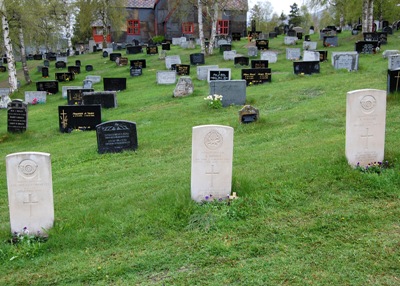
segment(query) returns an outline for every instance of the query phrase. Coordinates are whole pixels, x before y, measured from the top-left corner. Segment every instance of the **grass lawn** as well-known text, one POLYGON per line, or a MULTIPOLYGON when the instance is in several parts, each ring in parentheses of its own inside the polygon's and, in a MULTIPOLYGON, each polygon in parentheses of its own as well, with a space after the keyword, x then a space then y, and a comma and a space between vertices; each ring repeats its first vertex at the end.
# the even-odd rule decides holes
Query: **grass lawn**
MULTIPOLYGON (((210 110, 204 99, 209 93, 208 82, 197 80, 195 67, 190 68, 195 92, 188 97, 172 98, 174 85, 156 85, 156 71, 165 69, 165 63, 156 56, 141 55, 126 55, 130 59, 146 59, 147 65, 141 77, 129 77, 129 67, 119 67, 99 53, 68 57, 69 65, 79 59, 83 66, 90 64, 95 68, 90 73, 83 70, 69 85, 81 85, 86 75, 99 75, 103 77, 127 77, 127 89, 118 93, 118 109, 102 109, 102 120, 129 120, 137 123, 138 151, 98 155, 95 131, 60 133, 58 123, 58 106, 67 104, 60 93, 47 96, 47 104, 30 105, 28 130, 21 134, 7 133, 7 109, 0 110, 0 158, 12 153, 30 151, 51 153, 55 210, 55 223, 46 242, 11 244, 5 165, 4 159, 0 166, 0 285, 400 285, 400 132, 400 94, 389 94, 387 100, 385 158, 392 166, 379 174, 361 172, 349 166, 345 157, 346 92, 366 88, 386 90, 387 60, 380 55, 383 50, 398 49, 400 32, 395 32, 377 55, 360 54, 358 71, 334 70, 330 61, 321 63, 319 74, 299 76, 293 74, 293 63, 287 60, 282 36, 270 40, 270 49, 279 53, 278 62, 268 65, 272 70, 272 83, 247 87, 247 103, 259 109, 261 118, 253 124, 239 124, 238 106, 210 110), (191 135, 193 126, 206 124, 228 125, 234 128, 234 145, 232 190, 240 197, 229 205, 225 203, 198 204, 190 200, 191 135)), ((363 38, 345 31, 339 35, 339 47, 323 48, 319 35, 311 35, 311 41, 318 41, 318 49, 328 49, 328 59, 333 51, 354 51, 354 42, 363 38)), ((232 69, 232 79, 241 79, 241 71, 217 52, 205 57, 206 64, 232 69)), ((188 51, 173 45, 167 55, 180 55, 183 64, 189 64, 189 54, 199 52, 199 48, 188 51)), ((43 80, 36 67, 42 61, 28 61, 33 82, 43 80)), ((22 87, 11 97, 24 99, 24 91, 36 89, 35 84, 25 85, 21 76, 22 87)), ((239 54, 247 55, 248 41, 233 42, 233 48, 239 54)), ((56 72, 54 61, 50 63, 50 78, 56 72)), ((94 85, 94 90, 103 90, 102 82, 94 85)), ((7 81, 7 73, 2 73, 0 81, 7 81)), ((302 41, 295 46, 302 47, 302 41)))

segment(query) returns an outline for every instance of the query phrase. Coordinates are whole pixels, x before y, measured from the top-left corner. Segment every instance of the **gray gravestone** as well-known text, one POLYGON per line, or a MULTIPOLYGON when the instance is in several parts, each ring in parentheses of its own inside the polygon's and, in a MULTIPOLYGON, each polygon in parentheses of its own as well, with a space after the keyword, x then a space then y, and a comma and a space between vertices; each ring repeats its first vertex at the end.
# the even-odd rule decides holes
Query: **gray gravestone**
POLYGON ((391 70, 395 70, 400 69, 400 54, 396 55, 392 55, 388 57, 388 69, 391 70))
POLYGON ((246 102, 246 80, 230 80, 226 81, 210 81, 210 90, 209 94, 213 95, 215 94, 222 95, 222 106, 225 107, 232 105, 244 105, 246 102))
POLYGON ((190 77, 186 76, 181 76, 183 77, 180 77, 176 86, 173 92, 174 97, 182 97, 187 96, 193 93, 193 89, 194 89, 193 83, 190 77))
POLYGON ((236 54, 236 50, 232 50, 230 51, 225 51, 223 52, 223 56, 224 60, 234 60, 234 57, 235 59, 237 52, 236 54))
POLYGON ((316 50, 317 48, 317 42, 305 41, 303 43, 303 50, 316 50))
POLYGON ((303 61, 320 61, 320 53, 318 52, 305 50, 304 52, 303 50, 303 61))
POLYGON ((25 91, 25 102, 29 104, 37 104, 46 103, 46 98, 47 92, 45 91, 25 91))
POLYGON ((101 76, 88 75, 85 79, 88 80, 92 81, 93 84, 98 83, 102 82, 101 81, 101 76))
POLYGON ((287 45, 296 45, 296 44, 298 40, 298 39, 299 38, 295 37, 286 36, 284 39, 284 44, 287 45))
POLYGON ((276 52, 268 51, 264 51, 266 52, 261 52, 261 56, 260 59, 262 60, 266 60, 270 63, 276 63, 277 61, 277 54, 276 52))
POLYGON ((248 47, 248 56, 251 57, 257 57, 258 55, 258 48, 253 46, 252 47, 248 47))
POLYGON ((357 52, 333 52, 332 55, 332 64, 335 69, 346 69, 350 71, 358 70, 358 60, 359 56, 357 52))
POLYGON ((299 48, 286 48, 286 59, 291 60, 299 60, 301 57, 301 49, 299 48))
POLYGON ((208 76, 208 70, 211 69, 217 69, 220 67, 217 65, 209 65, 207 66, 197 66, 197 79, 200 80, 207 80, 208 76))
POLYGON ((157 80, 157 84, 175 84, 176 82, 176 72, 174 71, 157 71, 157 76, 156 74, 157 80))
POLYGON ((179 55, 174 55, 172 56, 166 56, 165 59, 166 68, 169 69, 171 69, 171 66, 174 64, 181 64, 181 60, 179 55))

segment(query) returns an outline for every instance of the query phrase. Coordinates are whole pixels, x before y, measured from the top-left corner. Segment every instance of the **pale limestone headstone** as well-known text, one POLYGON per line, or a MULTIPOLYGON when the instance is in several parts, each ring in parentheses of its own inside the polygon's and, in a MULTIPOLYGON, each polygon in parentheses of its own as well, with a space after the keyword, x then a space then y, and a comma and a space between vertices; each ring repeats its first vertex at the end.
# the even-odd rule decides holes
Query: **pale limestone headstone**
POLYGON ((286 59, 291 60, 299 60, 301 57, 301 49, 299 48, 286 48, 286 59))
POLYGON ((25 102, 29 104, 33 104, 46 103, 46 99, 47 93, 46 91, 25 91, 25 102))
POLYGON ((276 52, 266 51, 265 52, 261 52, 260 59, 262 60, 266 60, 270 63, 276 63, 278 58, 276 52))
POLYGON ((208 65, 206 66, 197 66, 197 79, 200 80, 207 80, 208 76, 208 70, 211 69, 217 69, 220 67, 217 65, 208 65))
POLYGON ((157 81, 157 84, 175 84, 176 82, 176 72, 174 71, 157 71, 156 77, 157 81))
POLYGON ((317 48, 317 42, 308 41, 304 41, 303 44, 303 50, 316 50, 317 48))
POLYGON ((364 89, 351 91, 347 93, 346 115, 346 144, 345 153, 349 164, 355 167, 358 163, 362 166, 365 166, 372 162, 382 162, 384 158, 385 132, 386 112, 386 91, 371 89, 364 89))
POLYGON ((191 198, 198 202, 204 201, 211 196, 212 199, 226 198, 231 194, 232 174, 233 142, 233 137, 234 131, 232 127, 219 125, 205 125, 192 127, 192 154, 191 177, 191 198))
POLYGON ((44 234, 44 231, 52 228, 54 221, 54 210, 53 197, 52 174, 50 154, 37 152, 23 152, 6 155, 6 167, 9 205, 10 216, 11 232, 20 232, 26 227, 31 234, 37 235, 44 234))
POLYGON ((237 54, 236 50, 233 50, 229 51, 225 51, 223 52, 223 56, 224 60, 234 60, 234 58, 235 58, 237 54))
POLYGON ((392 55, 388 56, 388 69, 391 70, 395 70, 400 69, 400 54, 396 55, 392 55))
POLYGON ((304 50, 303 53, 303 61, 320 61, 320 54, 319 52, 304 50))
POLYGON ((165 59, 166 68, 169 69, 171 69, 171 66, 174 64, 181 64, 181 59, 179 55, 173 55, 171 56, 166 56, 165 59))
POLYGON ((285 36, 284 40, 284 44, 287 45, 296 45, 296 44, 298 40, 298 38, 296 37, 285 36))

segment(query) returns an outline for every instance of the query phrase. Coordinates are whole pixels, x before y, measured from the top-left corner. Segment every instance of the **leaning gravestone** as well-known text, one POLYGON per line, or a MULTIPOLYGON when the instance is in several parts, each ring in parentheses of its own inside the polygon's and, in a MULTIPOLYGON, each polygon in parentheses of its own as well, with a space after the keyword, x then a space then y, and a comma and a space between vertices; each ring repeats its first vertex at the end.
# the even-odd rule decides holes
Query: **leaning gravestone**
POLYGON ((6 155, 6 161, 7 183, 11 230, 12 233, 20 233, 26 228, 30 234, 37 236, 46 236, 46 231, 53 227, 54 219, 54 211, 52 181, 52 174, 50 154, 37 152, 23 152, 6 155))
POLYGON ((125 150, 130 150, 134 151, 138 148, 137 131, 135 122, 126 121, 122 120, 117 120, 115 121, 108 121, 104 123, 100 124, 96 126, 96 130, 98 149, 98 154, 109 153, 116 153, 121 152, 125 150))
POLYGON ((382 162, 384 158, 385 132, 386 112, 386 92, 382 90, 368 89, 358 90, 347 92, 346 115, 346 142, 345 153, 349 164, 355 167, 358 164, 365 166, 372 162, 382 162))
POLYGON ((12 132, 13 133, 18 132, 22 132, 26 131, 28 123, 28 107, 26 103, 21 100, 17 99, 12 101, 8 104, 8 109, 7 107, 8 113, 7 117, 8 119, 7 123, 8 127, 8 132, 12 132))
POLYGON ((208 65, 206 66, 197 66, 197 79, 200 80, 207 80, 208 76, 208 70, 211 69, 217 69, 220 67, 217 65, 208 65))
POLYGON ((25 91, 25 102, 29 104, 39 104, 46 103, 46 98, 47 92, 43 91, 25 91))
POLYGON ((210 83, 209 94, 213 95, 215 94, 222 95, 222 106, 227 107, 231 105, 244 105, 246 101, 246 80, 232 80, 222 81, 218 80, 216 81, 211 81, 210 83))
POLYGON ((231 193, 233 146, 233 135, 234 131, 232 127, 219 125, 205 125, 192 127, 192 153, 191 176, 191 198, 197 202, 213 199, 221 199, 228 198, 231 193))
POLYGON ((175 84, 176 82, 176 72, 174 71, 157 71, 156 77, 157 83, 158 84, 175 84))
POLYGON ((335 69, 346 69, 350 71, 358 70, 358 60, 359 56, 357 52, 333 52, 332 55, 332 64, 335 69))
POLYGON ((183 77, 180 77, 176 86, 173 92, 174 97, 183 97, 192 94, 194 88, 193 83, 190 77, 186 76, 181 76, 183 77))

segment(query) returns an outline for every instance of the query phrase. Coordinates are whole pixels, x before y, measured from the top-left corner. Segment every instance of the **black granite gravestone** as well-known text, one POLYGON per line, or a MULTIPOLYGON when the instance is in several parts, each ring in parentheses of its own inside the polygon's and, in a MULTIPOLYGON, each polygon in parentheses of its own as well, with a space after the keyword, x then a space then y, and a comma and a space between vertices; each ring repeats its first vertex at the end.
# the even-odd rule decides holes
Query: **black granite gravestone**
POLYGON ((50 61, 48 60, 44 60, 43 64, 45 67, 49 67, 50 65, 50 61))
POLYGON ((249 57, 242 56, 238 56, 234 58, 234 65, 247 66, 249 65, 249 57))
POLYGON ((67 66, 67 64, 63 61, 57 61, 55 64, 55 68, 60 69, 66 68, 67 66))
POLYGON ((387 92, 388 94, 391 93, 399 92, 400 90, 400 69, 396 69, 398 70, 388 70, 387 77, 387 92))
POLYGON ((80 60, 76 60, 75 62, 75 66, 79 66, 80 68, 81 64, 81 61, 80 60))
POLYGON ((55 77, 57 81, 61 82, 65 82, 71 81, 75 79, 75 74, 71 72, 57 72, 59 73, 55 73, 55 77))
POLYGON ((18 100, 14 100, 7 105, 7 117, 8 119, 7 124, 7 128, 8 132, 22 132, 26 131, 27 127, 28 117, 28 107, 26 103, 25 104, 22 100, 16 99, 18 100))
POLYGON ((69 133, 74 130, 78 130, 85 131, 95 130, 96 126, 101 123, 101 105, 78 105, 58 106, 59 128, 60 132, 65 133, 69 133))
POLYGON ((104 90, 107 91, 118 91, 125 90, 126 88, 126 78, 103 78, 103 82, 104 90))
POLYGON ((243 80, 246 80, 246 84, 247 86, 252 85, 262 84, 266 82, 271 82, 271 69, 269 68, 263 68, 261 69, 242 69, 241 75, 243 80))
POLYGON ((143 75, 142 74, 142 68, 138 67, 131 67, 130 70, 130 76, 134 77, 139 76, 143 75))
POLYGON ((268 68, 268 60, 251 60, 251 68, 253 69, 264 68, 268 68))
POLYGON ((193 53, 195 54, 190 54, 190 64, 193 65, 200 65, 205 64, 205 58, 203 53, 193 53))
POLYGON ((92 89, 87 89, 81 88, 83 89, 67 89, 67 97, 68 105, 82 105, 83 103, 83 93, 86 92, 91 92, 94 90, 92 89))
POLYGON ((323 62, 328 60, 328 51, 323 50, 319 50, 315 52, 319 52, 320 56, 320 62, 323 62))
POLYGON ((68 66, 68 72, 76 74, 80 74, 80 66, 68 66))
POLYGON ((175 66, 175 70, 177 74, 177 75, 181 76, 190 75, 190 65, 180 64, 176 64, 175 66))
POLYGON ((211 81, 221 80, 225 81, 230 80, 230 70, 223 70, 215 69, 217 70, 209 69, 208 72, 208 79, 211 81))
POLYGON ((269 40, 256 40, 256 46, 258 49, 259 50, 268 50, 269 48, 269 40))
POLYGON ((117 95, 116 91, 106 91, 92 92, 94 91, 88 92, 86 91, 82 93, 82 100, 83 105, 87 105, 100 104, 102 108, 116 108, 117 106, 117 95))
POLYGON ((239 32, 232 32, 232 40, 235 41, 240 41, 241 39, 241 33, 239 32))
POLYGON ((379 47, 379 42, 377 41, 357 41, 355 44, 355 51, 356 49, 357 53, 370 54, 375 54, 376 52, 377 47, 379 47))
POLYGON ((52 80, 50 81, 44 81, 36 82, 37 91, 45 91, 51 94, 55 94, 58 93, 59 89, 58 81, 54 81, 52 80))
POLYGON ((41 68, 42 72, 42 77, 46 78, 49 77, 49 68, 45 66, 41 68))
POLYGON ((125 121, 120 120, 118 121, 110 121, 100 124, 96 127, 96 131, 98 147, 98 154, 109 153, 114 153, 121 152, 125 150, 130 150, 134 151, 138 148, 138 144, 136 124, 135 122, 125 121))
POLYGON ((230 44, 223 44, 219 46, 220 49, 220 53, 224 54, 222 53, 225 51, 231 51, 232 47, 232 45, 230 44))
POLYGON ((4 66, 0 65, 0 72, 6 72, 7 70, 8 69, 4 66))
POLYGON ((314 73, 319 73, 320 71, 320 62, 318 61, 295 61, 294 63, 293 61, 294 74, 305 74, 310 75, 314 73))
POLYGON ((138 67, 144 69, 142 68, 146 68, 146 60, 144 59, 138 59, 136 60, 130 60, 130 67, 138 67))
POLYGON ((146 54, 149 55, 153 55, 158 54, 158 46, 149 46, 147 47, 146 48, 146 54))
POLYGON ((86 64, 85 69, 87 72, 93 71, 93 66, 91 65, 87 65, 86 64))
POLYGON ((162 43, 162 50, 170 50, 170 43, 162 43))
POLYGON ((127 54, 137 54, 142 53, 142 46, 128 46, 130 47, 126 47, 126 50, 127 54))
POLYGON ((116 59, 121 57, 123 55, 120 53, 110 53, 109 57, 110 61, 113 61, 113 63, 116 59))
POLYGON ((43 59, 43 55, 41 54, 35 54, 34 56, 33 54, 33 59, 36 60, 42 60, 43 59))

